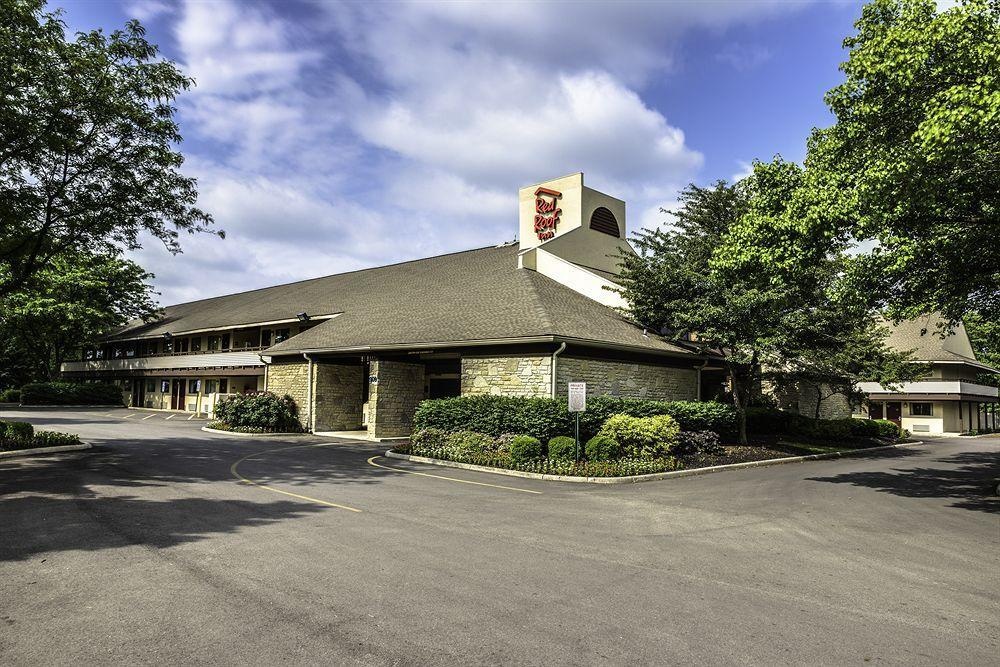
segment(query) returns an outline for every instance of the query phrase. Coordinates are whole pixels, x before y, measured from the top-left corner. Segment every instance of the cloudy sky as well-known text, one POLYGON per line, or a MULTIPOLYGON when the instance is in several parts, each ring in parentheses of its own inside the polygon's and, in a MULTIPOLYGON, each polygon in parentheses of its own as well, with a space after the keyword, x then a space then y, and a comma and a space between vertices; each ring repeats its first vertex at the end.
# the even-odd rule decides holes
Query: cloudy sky
POLYGON ((151 242, 136 258, 156 275, 155 284, 165 304, 512 240, 517 230, 516 191, 519 186, 582 170, 588 185, 627 200, 629 229, 663 223, 660 206, 670 206, 683 184, 737 178, 754 158, 802 159, 808 130, 831 123, 821 95, 840 80, 841 44, 861 10, 859 3, 768 0, 667 2, 435 3, 215 0, 54 0, 72 30, 115 29, 134 16, 148 28, 148 37, 198 82, 178 103, 187 173, 199 179, 202 207, 212 213, 228 238, 184 237, 184 254, 175 257, 151 242))

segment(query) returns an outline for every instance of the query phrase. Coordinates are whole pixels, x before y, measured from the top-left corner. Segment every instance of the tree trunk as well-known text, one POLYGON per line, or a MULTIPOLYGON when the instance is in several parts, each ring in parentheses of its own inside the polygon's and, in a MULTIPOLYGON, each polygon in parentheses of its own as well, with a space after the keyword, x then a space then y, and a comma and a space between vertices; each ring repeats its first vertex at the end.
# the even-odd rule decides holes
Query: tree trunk
POLYGON ((747 386, 747 379, 738 371, 734 367, 730 366, 730 376, 733 387, 733 392, 734 406, 737 412, 738 428, 738 441, 740 445, 748 445, 746 410, 749 393, 747 386))

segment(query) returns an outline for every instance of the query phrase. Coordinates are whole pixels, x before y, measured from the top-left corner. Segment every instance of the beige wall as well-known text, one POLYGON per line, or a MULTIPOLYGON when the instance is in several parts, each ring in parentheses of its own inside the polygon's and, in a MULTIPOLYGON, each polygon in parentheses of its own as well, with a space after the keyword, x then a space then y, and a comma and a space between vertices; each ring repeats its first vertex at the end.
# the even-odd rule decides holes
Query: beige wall
POLYGON ((551 355, 522 356, 463 357, 461 361, 461 395, 492 395, 538 397, 550 396, 551 389, 551 355))
POLYGON ((798 393, 798 410, 799 414, 812 418, 816 417, 817 402, 819 402, 819 419, 844 419, 852 417, 852 412, 849 400, 845 395, 841 394, 830 395, 828 387, 824 386, 822 394, 823 399, 819 401, 820 393, 813 386, 802 385, 798 393))
POLYGON ((314 431, 327 431, 354 430, 360 428, 363 421, 362 408, 364 374, 365 368, 360 363, 351 365, 316 362, 314 366, 313 389, 315 417, 314 431))
POLYGON ((571 381, 586 381, 588 395, 609 395, 652 400, 697 400, 697 370, 659 366, 653 364, 559 356, 557 360, 556 372, 557 380, 557 395, 564 398, 567 394, 567 384, 571 381))
POLYGON ((266 390, 281 396, 288 394, 294 399, 298 408, 298 416, 303 428, 309 428, 308 417, 310 411, 308 403, 308 363, 303 359, 291 362, 277 361, 268 365, 266 390))

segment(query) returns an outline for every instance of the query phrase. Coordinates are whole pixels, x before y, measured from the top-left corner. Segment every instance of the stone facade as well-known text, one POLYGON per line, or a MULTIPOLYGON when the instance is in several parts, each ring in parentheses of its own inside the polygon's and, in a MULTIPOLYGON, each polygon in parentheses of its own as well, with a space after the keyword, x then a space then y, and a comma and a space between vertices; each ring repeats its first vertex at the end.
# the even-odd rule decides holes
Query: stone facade
POLYGON ((360 363, 342 364, 315 362, 313 372, 313 390, 315 417, 314 422, 314 431, 324 431, 355 430, 360 428, 362 423, 364 368, 360 363))
POLYGON ((533 356, 463 357, 461 361, 461 395, 493 395, 535 397, 545 397, 550 395, 551 387, 551 356, 547 355, 533 356))
POLYGON ((271 363, 268 367, 267 374, 266 390, 281 396, 287 394, 294 399, 298 408, 298 414, 300 422, 304 428, 309 428, 308 417, 310 411, 308 403, 308 364, 304 359, 300 361, 271 363))
POLYGON ((697 370, 662 366, 635 362, 566 357, 560 356, 557 360, 557 396, 567 396, 569 381, 586 381, 588 395, 610 395, 631 398, 655 400, 697 400, 698 383, 697 370))
POLYGON ((389 360, 376 360, 371 362, 370 373, 378 381, 369 385, 368 418, 368 432, 371 437, 380 438, 408 436, 412 430, 413 417, 418 404, 424 399, 424 365, 420 363, 411 363, 389 360))
MULTIPOLYGON (((843 394, 829 395, 829 386, 823 386, 823 400, 819 402, 819 419, 843 419, 851 417, 852 413, 851 407, 847 397, 843 394)), ((808 417, 816 417, 818 394, 816 387, 801 384, 798 394, 798 413, 808 417)))

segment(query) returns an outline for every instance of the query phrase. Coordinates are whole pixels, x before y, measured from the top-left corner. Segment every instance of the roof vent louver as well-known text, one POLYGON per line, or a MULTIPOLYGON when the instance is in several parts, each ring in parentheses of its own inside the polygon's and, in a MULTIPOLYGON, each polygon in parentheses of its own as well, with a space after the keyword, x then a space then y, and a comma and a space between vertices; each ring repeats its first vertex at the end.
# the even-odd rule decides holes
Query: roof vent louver
POLYGON ((614 215, 608 208, 602 207, 598 207, 593 213, 590 220, 590 228, 597 231, 616 237, 620 238, 621 234, 619 225, 614 215))

